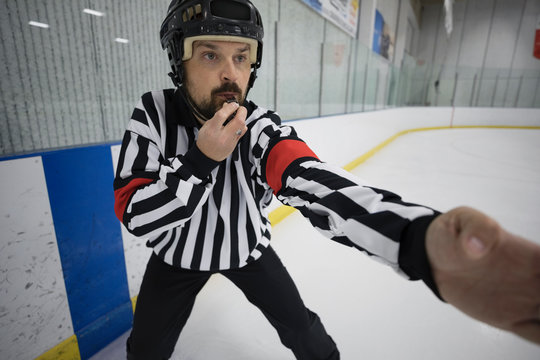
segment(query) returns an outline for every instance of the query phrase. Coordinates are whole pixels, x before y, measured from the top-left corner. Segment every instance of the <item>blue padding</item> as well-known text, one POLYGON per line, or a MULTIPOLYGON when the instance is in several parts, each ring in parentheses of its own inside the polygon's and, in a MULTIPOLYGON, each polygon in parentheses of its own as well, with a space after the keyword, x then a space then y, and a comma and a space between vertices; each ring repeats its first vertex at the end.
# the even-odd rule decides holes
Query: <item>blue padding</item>
POLYGON ((106 315, 94 320, 90 325, 80 330, 77 334, 80 354, 82 359, 87 359, 105 347, 114 340, 118 338, 128 330, 131 325, 130 322, 126 328, 126 319, 131 319, 132 317, 133 309, 131 301, 128 303, 124 303, 121 307, 110 312, 106 315))
POLYGON ((110 146, 104 145, 70 149, 42 154, 43 163, 58 246, 60 254, 70 310, 75 333, 78 339, 82 359, 88 358, 98 345, 112 341, 110 331, 100 328, 98 319, 109 316, 112 312, 116 314, 110 321, 102 322, 105 327, 127 329, 131 326, 132 311, 117 311, 128 307, 130 301, 120 225, 114 214, 113 171, 110 146))

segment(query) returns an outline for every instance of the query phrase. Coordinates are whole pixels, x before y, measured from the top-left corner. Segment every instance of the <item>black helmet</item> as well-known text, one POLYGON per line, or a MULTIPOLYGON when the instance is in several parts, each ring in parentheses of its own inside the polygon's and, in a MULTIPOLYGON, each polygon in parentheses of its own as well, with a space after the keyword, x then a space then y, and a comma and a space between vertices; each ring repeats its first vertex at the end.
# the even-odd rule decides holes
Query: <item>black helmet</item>
POLYGON ((247 90, 252 87, 256 77, 256 70, 261 66, 263 44, 262 40, 264 32, 260 14, 253 4, 248 0, 173 0, 169 6, 167 15, 161 26, 160 35, 162 48, 167 50, 172 71, 170 75, 176 87, 183 83, 183 69, 182 62, 191 58, 193 41, 201 39, 239 41, 235 38, 241 37, 243 42, 251 43, 250 59, 252 66, 252 72, 247 90))

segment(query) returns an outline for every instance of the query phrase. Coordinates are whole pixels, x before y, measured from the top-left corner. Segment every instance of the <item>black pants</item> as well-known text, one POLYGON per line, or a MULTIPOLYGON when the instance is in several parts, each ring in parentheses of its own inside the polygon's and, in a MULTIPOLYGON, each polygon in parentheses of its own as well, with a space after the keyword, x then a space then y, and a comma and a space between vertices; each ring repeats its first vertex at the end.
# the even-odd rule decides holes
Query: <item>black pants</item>
MULTIPOLYGON (((326 332, 318 316, 305 307, 296 287, 284 266, 272 248, 267 248, 261 258, 241 268, 219 272, 233 282, 245 295, 249 301, 259 308, 278 332, 281 342, 294 353, 297 359, 314 360, 339 360, 339 353, 333 340, 326 332)), ((212 274, 211 272, 192 271, 169 266, 153 254, 148 263, 137 301, 132 332, 127 342, 128 360, 153 360, 170 359, 181 332, 192 310, 196 296, 212 274)))

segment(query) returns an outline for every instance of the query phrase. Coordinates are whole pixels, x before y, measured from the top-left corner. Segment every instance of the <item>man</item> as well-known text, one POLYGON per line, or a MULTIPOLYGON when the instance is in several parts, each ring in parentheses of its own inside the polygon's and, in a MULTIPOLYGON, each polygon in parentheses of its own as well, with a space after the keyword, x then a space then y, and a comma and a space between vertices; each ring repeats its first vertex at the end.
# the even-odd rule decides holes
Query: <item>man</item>
POLYGON ((274 193, 279 200, 300 210, 318 230, 333 240, 356 248, 384 262, 412 280, 421 279, 440 297, 476 318, 540 343, 540 247, 507 233, 491 220, 473 209, 459 208, 444 214, 423 206, 405 203, 395 194, 366 186, 349 173, 321 161, 289 126, 282 126, 277 115, 245 99, 261 63, 263 30, 260 14, 248 0, 173 0, 161 30, 161 41, 169 56, 175 88, 145 94, 135 109, 123 140, 115 182, 116 214, 130 232, 146 239, 153 252, 146 270, 137 302, 132 332, 127 343, 128 359, 168 359, 173 352, 176 342, 191 312, 196 296, 211 275, 219 271, 241 289, 249 301, 259 308, 277 331, 283 344, 299 359, 339 359, 339 351, 316 314, 305 307, 291 278, 270 245, 270 226, 267 208, 274 193))

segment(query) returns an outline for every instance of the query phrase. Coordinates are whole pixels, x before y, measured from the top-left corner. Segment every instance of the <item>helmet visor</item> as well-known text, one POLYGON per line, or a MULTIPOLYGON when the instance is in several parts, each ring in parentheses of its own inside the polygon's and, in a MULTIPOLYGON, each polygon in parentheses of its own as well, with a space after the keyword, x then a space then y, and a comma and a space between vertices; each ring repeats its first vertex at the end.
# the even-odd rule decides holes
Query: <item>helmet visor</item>
POLYGON ((197 36, 189 37, 184 40, 184 48, 182 61, 190 60, 192 56, 193 44, 196 41, 219 41, 238 42, 245 43, 250 45, 250 62, 254 65, 257 61, 257 52, 258 42, 253 39, 245 37, 225 35, 201 35, 197 36))

